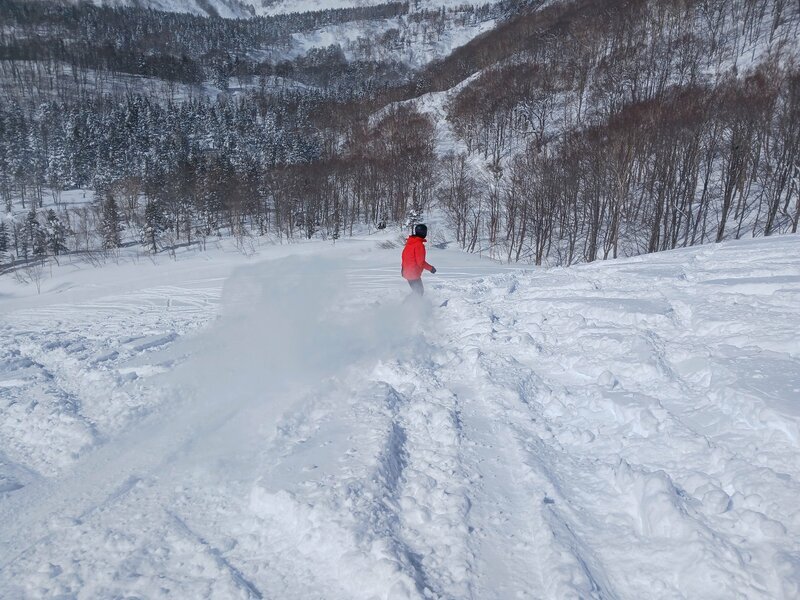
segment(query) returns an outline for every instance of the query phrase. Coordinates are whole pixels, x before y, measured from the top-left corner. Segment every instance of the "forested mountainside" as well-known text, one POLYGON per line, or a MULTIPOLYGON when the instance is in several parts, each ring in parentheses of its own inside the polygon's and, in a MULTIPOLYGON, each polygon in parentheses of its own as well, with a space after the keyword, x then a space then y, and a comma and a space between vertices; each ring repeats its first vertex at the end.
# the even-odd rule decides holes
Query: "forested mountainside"
MULTIPOLYGON (((363 8, 383 4, 385 0, 90 0, 94 5, 109 7, 130 7, 147 8, 160 11, 196 14, 202 16, 233 18, 250 18, 260 16, 271 16, 290 13, 298 13, 347 8, 363 8)), ((470 3, 460 0, 415 0, 414 5, 419 8, 466 5, 470 3)))
POLYGON ((341 236, 359 226, 400 222, 436 207, 444 209, 463 248, 510 260, 562 265, 746 236, 796 231, 800 212, 800 82, 797 41, 800 36, 800 3, 762 0, 587 0, 442 6, 397 3, 235 20, 131 8, 10 0, 0 5, 0 195, 6 215, 0 226, 0 262, 135 243, 148 252, 217 235, 341 236), (74 205, 63 202, 64 191, 90 190, 93 203, 74 205))
POLYGON ((538 264, 548 260, 565 263, 649 252, 729 238, 797 230, 800 202, 800 83, 798 68, 799 3, 736 0, 720 2, 578 2, 556 5, 502 24, 492 35, 453 53, 441 70, 428 72, 431 89, 448 89, 470 73, 480 74, 446 98, 446 117, 465 151, 446 158, 446 201, 463 243, 473 249, 479 236, 486 233, 491 247, 501 247, 510 259, 531 258, 538 264), (461 165, 477 157, 486 164, 495 181, 481 184, 461 165))

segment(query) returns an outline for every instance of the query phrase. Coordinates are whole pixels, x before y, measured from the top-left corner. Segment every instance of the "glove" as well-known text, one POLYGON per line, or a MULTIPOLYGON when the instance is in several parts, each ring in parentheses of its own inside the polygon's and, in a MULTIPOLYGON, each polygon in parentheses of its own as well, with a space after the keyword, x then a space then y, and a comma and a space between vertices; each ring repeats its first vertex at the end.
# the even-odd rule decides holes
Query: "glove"
POLYGON ((438 271, 437 270, 435 267, 431 266, 431 273, 434 274, 438 271))

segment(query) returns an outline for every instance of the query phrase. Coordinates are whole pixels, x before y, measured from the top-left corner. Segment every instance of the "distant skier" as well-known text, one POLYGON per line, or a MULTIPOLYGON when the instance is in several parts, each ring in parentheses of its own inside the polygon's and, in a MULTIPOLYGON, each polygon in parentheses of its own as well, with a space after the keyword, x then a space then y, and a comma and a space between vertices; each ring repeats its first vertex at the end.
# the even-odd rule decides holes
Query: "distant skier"
POLYGON ((436 273, 436 268, 426 262, 426 250, 424 245, 426 241, 427 231, 427 226, 423 224, 417 224, 414 229, 414 234, 407 239, 402 255, 401 275, 407 280, 413 292, 421 297, 424 293, 424 288, 421 278, 423 270, 427 269, 432 273, 436 273))

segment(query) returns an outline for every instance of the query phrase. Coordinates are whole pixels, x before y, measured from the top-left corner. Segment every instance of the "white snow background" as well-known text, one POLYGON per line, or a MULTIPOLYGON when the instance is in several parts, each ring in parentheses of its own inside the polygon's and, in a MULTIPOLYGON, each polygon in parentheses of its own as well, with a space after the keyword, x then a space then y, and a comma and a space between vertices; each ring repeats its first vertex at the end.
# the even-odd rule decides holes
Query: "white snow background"
POLYGON ((252 259, 221 250, 179 256, 179 260, 88 268, 56 267, 38 294, 7 277, 0 279, 0 598, 798 598, 800 586, 800 237, 792 236, 735 242, 577 267, 525 271, 431 245, 428 258, 440 271, 427 276, 424 302, 403 302, 409 291, 400 277, 397 232, 347 240, 265 247, 252 259))

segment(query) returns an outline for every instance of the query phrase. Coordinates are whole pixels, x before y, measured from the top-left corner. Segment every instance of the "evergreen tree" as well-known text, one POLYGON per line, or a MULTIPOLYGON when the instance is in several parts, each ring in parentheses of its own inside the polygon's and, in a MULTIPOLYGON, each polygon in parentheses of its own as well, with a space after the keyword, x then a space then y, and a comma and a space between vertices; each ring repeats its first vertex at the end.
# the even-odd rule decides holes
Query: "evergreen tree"
POLYGON ((29 251, 32 250, 34 256, 42 256, 47 249, 42 247, 42 241, 41 228, 36 211, 35 207, 32 206, 27 215, 22 228, 21 237, 23 258, 27 259, 29 255, 29 251))
POLYGON ((54 256, 58 256, 67 251, 66 240, 67 230, 53 209, 49 209, 46 216, 47 247, 54 256))
POLYGON ((144 226, 142 234, 142 244, 146 247, 149 252, 154 253, 158 252, 158 244, 159 236, 164 228, 164 218, 159 206, 154 200, 148 200, 145 208, 144 221, 144 226))
POLYGON ((120 247, 121 243, 121 233, 123 229, 118 207, 114 196, 109 194, 104 202, 103 207, 102 224, 103 248, 107 250, 120 247))
POLYGON ((33 255, 37 258, 44 258, 47 254, 48 246, 47 241, 47 235, 44 229, 39 225, 34 232, 33 245, 33 255))
POLYGON ((23 233, 27 238, 29 242, 33 242, 35 235, 36 230, 39 225, 36 211, 35 207, 31 207, 26 217, 23 227, 24 228, 23 233))
POLYGON ((0 264, 3 264, 7 255, 9 246, 9 239, 7 227, 4 222, 0 222, 0 264))
POLYGON ((28 251, 29 245, 28 240, 28 236, 26 232, 27 227, 24 223, 21 227, 14 223, 13 233, 14 231, 14 242, 17 258, 21 258, 26 261, 28 257, 28 251))

